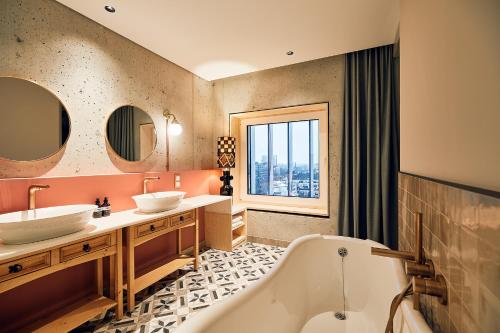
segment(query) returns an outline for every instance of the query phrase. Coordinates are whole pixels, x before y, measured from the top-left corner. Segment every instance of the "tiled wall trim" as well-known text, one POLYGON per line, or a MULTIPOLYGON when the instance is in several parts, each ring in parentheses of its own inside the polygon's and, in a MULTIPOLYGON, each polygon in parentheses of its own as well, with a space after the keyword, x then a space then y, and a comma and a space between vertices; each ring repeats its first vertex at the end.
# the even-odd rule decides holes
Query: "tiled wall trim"
POLYGON ((250 236, 248 236, 247 239, 248 242, 261 244, 274 246, 286 248, 290 243, 291 242, 280 240, 278 240, 265 238, 250 236))
POLYGON ((433 260, 437 272, 444 276, 449 288, 448 305, 442 306, 436 298, 422 296, 421 310, 434 332, 484 332, 500 332, 500 199, 442 184, 418 177, 399 173, 399 250, 413 250, 414 238, 413 212, 423 212, 423 240, 426 256, 433 260))

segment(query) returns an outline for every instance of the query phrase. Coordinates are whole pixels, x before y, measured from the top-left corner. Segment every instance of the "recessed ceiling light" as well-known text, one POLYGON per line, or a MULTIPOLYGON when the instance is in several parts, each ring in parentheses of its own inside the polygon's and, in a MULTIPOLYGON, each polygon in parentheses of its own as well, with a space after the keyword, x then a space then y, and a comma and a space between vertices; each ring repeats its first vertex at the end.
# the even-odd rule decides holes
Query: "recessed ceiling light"
POLYGON ((107 12, 114 13, 116 11, 114 7, 109 5, 105 5, 107 6, 104 6, 104 8, 107 12))
POLYGON ((288 51, 286 54, 289 56, 293 55, 295 53, 292 51, 288 51))

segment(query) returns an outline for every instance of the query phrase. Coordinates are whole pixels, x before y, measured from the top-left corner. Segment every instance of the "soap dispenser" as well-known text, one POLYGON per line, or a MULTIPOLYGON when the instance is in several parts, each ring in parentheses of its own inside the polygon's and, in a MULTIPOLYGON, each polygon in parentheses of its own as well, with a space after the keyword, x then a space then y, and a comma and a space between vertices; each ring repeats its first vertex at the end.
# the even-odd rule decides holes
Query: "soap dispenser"
POLYGON ((111 212, 111 209, 109 201, 107 197, 105 197, 102 206, 102 215, 103 217, 110 216, 111 212))
POLYGON ((103 216, 102 214, 102 210, 100 200, 99 198, 96 198, 95 203, 96 207, 97 206, 93 213, 93 217, 95 218, 99 218, 103 216))

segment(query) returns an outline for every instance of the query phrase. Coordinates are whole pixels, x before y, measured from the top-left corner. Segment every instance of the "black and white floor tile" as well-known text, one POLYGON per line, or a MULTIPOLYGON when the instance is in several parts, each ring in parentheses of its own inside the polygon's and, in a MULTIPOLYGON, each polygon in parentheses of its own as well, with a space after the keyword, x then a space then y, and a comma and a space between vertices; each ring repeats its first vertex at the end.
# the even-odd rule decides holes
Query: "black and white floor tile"
POLYGON ((133 312, 127 314, 119 321, 113 320, 113 311, 85 324, 72 332, 77 333, 95 332, 100 333, 127 333, 132 332, 149 333, 170 333, 186 319, 196 314, 196 312, 230 296, 235 294, 264 275, 276 262, 284 252, 284 248, 252 243, 245 243, 231 252, 227 252, 210 249, 200 255, 200 267, 198 272, 194 272, 191 264, 183 268, 180 275, 172 274, 136 295, 137 304, 133 312))

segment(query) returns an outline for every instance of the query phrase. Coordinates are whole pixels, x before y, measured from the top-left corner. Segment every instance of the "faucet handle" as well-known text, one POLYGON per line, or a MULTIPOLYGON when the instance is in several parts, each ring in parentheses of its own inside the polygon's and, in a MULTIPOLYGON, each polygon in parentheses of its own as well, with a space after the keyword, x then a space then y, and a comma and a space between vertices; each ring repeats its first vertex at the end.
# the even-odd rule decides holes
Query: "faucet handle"
POLYGON ((415 294, 424 294, 438 297, 441 304, 446 305, 448 296, 447 293, 447 286, 446 281, 442 275, 438 274, 434 279, 429 279, 417 277, 412 277, 412 282, 413 290, 415 294))
POLYGON ((422 264, 417 263, 419 262, 411 261, 406 261, 405 264, 405 270, 407 275, 413 276, 417 276, 429 278, 433 278, 435 276, 435 272, 434 265, 432 261, 433 260, 429 260, 422 264))

